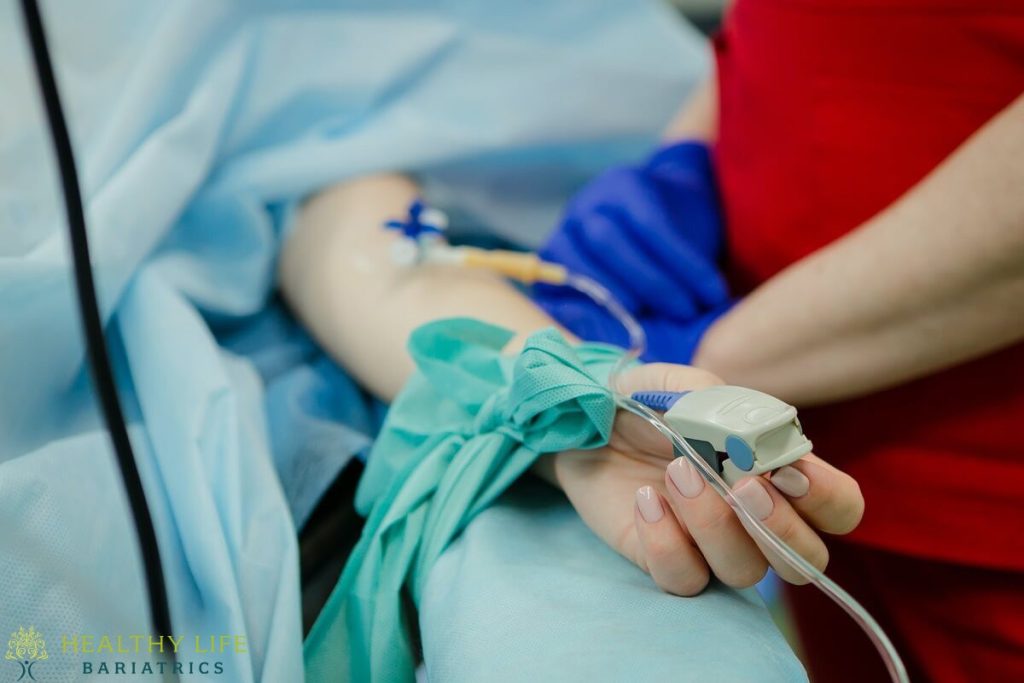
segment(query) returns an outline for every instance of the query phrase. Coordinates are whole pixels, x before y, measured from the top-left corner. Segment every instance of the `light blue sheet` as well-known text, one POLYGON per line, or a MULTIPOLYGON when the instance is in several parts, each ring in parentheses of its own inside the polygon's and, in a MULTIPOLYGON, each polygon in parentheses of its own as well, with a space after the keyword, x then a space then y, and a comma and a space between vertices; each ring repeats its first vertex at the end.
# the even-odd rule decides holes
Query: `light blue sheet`
POLYGON ((697 598, 681 598, 662 593, 647 576, 592 534, 560 493, 536 481, 524 480, 477 518, 436 563, 424 589, 420 609, 425 666, 430 681, 609 683, 624 681, 671 681, 675 683, 781 683, 807 680, 806 673, 779 633, 754 589, 737 592, 714 583, 697 598))
MULTIPOLYGON (((418 173, 432 196, 471 224, 486 216, 491 231, 529 243, 549 228, 568 191, 599 168, 643 151, 706 66, 704 47, 656 2, 571 0, 496 3, 472 1, 214 2, 139 3, 132 0, 42 3, 82 175, 95 269, 140 466, 163 550, 176 630, 188 634, 243 634, 249 652, 224 656, 225 680, 296 681, 302 676, 296 529, 335 470, 364 445, 376 417, 354 385, 345 382, 300 336, 266 311, 280 238, 294 201, 332 181, 375 170, 400 169, 418 173)), ((80 661, 58 649, 61 633, 137 633, 146 629, 145 606, 121 489, 88 389, 54 171, 14 2, 0 5, 0 88, 4 103, 0 132, 0 520, 0 584, 3 628, 34 625, 51 639, 46 680, 71 680, 80 661)))

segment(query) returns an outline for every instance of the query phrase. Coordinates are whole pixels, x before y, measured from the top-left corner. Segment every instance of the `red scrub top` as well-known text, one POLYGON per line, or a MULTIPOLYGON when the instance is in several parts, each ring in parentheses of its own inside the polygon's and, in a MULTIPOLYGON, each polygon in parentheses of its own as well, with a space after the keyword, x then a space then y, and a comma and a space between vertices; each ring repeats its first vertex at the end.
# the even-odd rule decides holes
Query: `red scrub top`
MULTIPOLYGON (((981 126, 1024 91, 1024 2, 1011 0, 737 0, 716 42, 720 106, 719 139, 715 154, 727 222, 731 269, 739 289, 747 291, 787 266, 854 229, 910 189, 981 126)), ((892 390, 802 413, 802 420, 818 454, 857 477, 867 501, 865 518, 852 540, 903 553, 996 567, 1024 570, 1024 344, 892 390)))

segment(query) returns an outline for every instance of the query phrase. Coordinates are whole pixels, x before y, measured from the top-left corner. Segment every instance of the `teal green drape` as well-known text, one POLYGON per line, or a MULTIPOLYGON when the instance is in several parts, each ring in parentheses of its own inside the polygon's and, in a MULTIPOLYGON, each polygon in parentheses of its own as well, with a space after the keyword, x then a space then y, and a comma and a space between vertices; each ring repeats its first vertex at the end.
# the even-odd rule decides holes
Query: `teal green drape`
POLYGON ((622 352, 609 346, 590 344, 572 347, 553 328, 532 335, 516 357, 500 353, 513 335, 510 331, 471 319, 451 319, 426 324, 410 335, 409 348, 418 370, 391 407, 357 492, 357 509, 368 517, 364 532, 305 644, 307 681, 411 681, 414 677, 414 655, 402 603, 403 589, 418 603, 428 572, 437 558, 468 523, 525 472, 539 455, 567 449, 598 447, 608 442, 616 408, 605 382, 622 352))

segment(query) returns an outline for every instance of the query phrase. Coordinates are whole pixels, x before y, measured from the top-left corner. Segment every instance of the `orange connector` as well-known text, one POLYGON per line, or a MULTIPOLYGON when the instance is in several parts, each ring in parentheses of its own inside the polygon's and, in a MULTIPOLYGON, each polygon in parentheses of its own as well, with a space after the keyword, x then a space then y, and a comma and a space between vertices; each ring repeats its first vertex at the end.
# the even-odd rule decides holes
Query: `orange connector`
POLYGON ((475 248, 463 248, 463 262, 465 266, 488 269, 527 284, 541 282, 551 284, 564 284, 569 272, 561 265, 543 261, 534 253, 503 250, 486 250, 475 248))

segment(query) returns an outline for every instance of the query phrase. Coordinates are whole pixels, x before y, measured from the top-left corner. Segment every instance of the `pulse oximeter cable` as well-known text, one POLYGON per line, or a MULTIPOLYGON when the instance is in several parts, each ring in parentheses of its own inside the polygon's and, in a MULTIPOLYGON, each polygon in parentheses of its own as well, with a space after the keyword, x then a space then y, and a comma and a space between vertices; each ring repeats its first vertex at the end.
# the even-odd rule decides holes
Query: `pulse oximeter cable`
POLYGON ((72 254, 78 302, 85 338, 88 358, 106 426, 111 438, 122 480, 127 494, 142 557, 151 619, 155 635, 173 635, 168 598, 157 537, 134 455, 116 386, 104 334, 91 267, 86 222, 74 157, 50 57, 43 24, 36 0, 21 0, 22 9, 40 91, 44 104, 60 175, 72 254))
POLYGON ((872 642, 883 661, 894 683, 906 683, 909 679, 900 655, 883 629, 867 610, 853 597, 798 553, 776 534, 759 518, 751 513, 726 482, 697 452, 689 442, 647 403, 637 399, 643 397, 639 394, 629 395, 619 391, 619 376, 640 357, 646 347, 646 335, 642 327, 630 313, 606 288, 590 278, 568 272, 562 283, 582 293, 601 306, 625 328, 628 338, 628 349, 612 369, 608 379, 608 386, 620 407, 644 419, 671 443, 679 457, 685 457, 697 470, 709 485, 733 510, 743 525, 765 551, 782 561, 831 599, 853 619, 872 642))
POLYGON ((909 679, 902 659, 888 636, 869 612, 853 597, 797 552, 775 533, 760 519, 751 513, 726 482, 698 453, 684 437, 646 403, 639 400, 640 394, 628 395, 619 391, 618 380, 622 372, 638 359, 646 347, 646 336, 644 330, 636 320, 606 288, 589 278, 568 272, 562 283, 584 294, 601 306, 625 328, 628 338, 627 352, 620 358, 609 375, 608 386, 620 407, 644 419, 671 443, 679 457, 685 457, 697 470, 709 485, 733 510, 743 525, 765 551, 782 561, 831 599, 858 625, 871 641, 885 665, 893 683, 907 683, 909 679))

